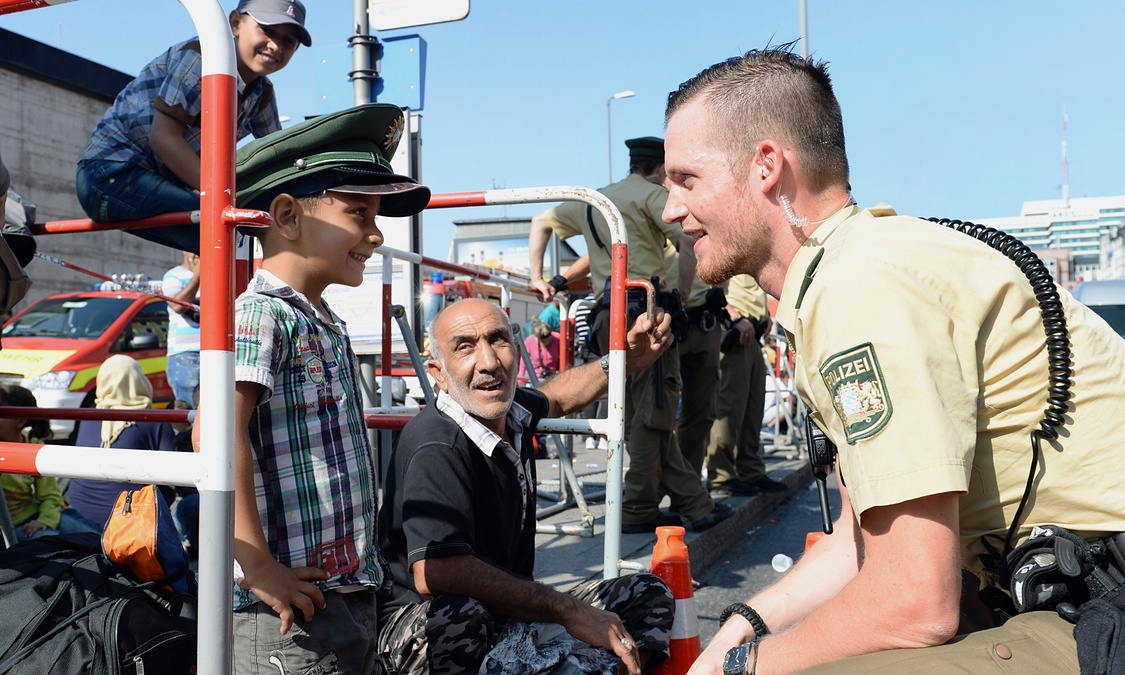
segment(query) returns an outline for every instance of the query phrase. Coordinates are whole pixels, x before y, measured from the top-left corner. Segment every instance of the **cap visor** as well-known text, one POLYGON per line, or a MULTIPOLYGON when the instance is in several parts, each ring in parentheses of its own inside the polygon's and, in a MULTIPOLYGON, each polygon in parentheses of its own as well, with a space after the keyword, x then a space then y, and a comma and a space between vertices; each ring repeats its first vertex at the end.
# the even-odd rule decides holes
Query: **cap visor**
POLYGON ((306 28, 294 19, 283 13, 265 12, 259 10, 255 10, 247 13, 256 21, 260 24, 268 26, 281 25, 287 24, 295 26, 299 33, 299 39, 302 45, 308 47, 312 47, 312 42, 311 35, 306 28))
POLYGON ((423 210, 428 204, 432 192, 428 187, 419 184, 409 177, 392 174, 380 174, 390 182, 374 184, 347 184, 329 188, 327 192, 382 195, 379 215, 394 217, 403 217, 413 215, 423 210))

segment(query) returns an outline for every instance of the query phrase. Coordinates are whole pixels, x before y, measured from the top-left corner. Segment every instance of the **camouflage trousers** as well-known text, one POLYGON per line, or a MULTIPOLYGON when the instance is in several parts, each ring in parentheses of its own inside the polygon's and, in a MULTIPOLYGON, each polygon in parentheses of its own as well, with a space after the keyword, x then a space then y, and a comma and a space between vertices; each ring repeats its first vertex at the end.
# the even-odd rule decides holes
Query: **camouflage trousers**
MULTIPOLYGON (((418 604, 400 608, 380 629, 377 647, 385 669, 390 675, 417 675, 431 673, 477 673, 486 655, 496 643, 505 622, 504 617, 493 617, 479 601, 465 596, 440 595, 418 604)), ((651 653, 650 668, 668 659, 670 634, 675 608, 674 596, 663 581, 651 574, 641 573, 608 580, 592 581, 571 591, 574 596, 593 606, 617 614, 641 651, 651 653)))

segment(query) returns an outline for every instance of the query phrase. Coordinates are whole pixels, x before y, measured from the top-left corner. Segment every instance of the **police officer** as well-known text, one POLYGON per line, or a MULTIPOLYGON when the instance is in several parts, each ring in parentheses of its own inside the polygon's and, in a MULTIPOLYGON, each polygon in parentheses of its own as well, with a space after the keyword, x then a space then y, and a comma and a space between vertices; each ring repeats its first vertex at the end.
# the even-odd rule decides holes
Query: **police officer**
POLYGON ((701 474, 708 447, 708 439, 716 418, 716 402, 719 386, 720 345, 725 319, 725 297, 721 288, 712 287, 699 280, 695 273, 695 258, 690 246, 684 246, 679 255, 679 288, 684 301, 687 322, 686 339, 678 345, 680 353, 682 389, 681 415, 677 429, 678 439, 685 458, 697 474, 701 474))
POLYGON ((1002 625, 962 622, 962 568, 974 573, 964 585, 966 609, 982 584, 992 586, 992 599, 1023 587, 1001 584, 1009 548, 1022 544, 1036 526, 1057 524, 1077 535, 1059 554, 1125 530, 1124 454, 1125 344, 1106 323, 1047 278, 1046 291, 1057 290, 1071 349, 1050 362, 1037 295, 1019 267, 984 242, 934 223, 898 216, 886 204, 863 210, 850 200, 842 116, 824 64, 769 48, 716 64, 683 84, 670 96, 666 116, 669 190, 665 217, 697 238, 698 275, 710 284, 746 272, 780 302, 776 316, 795 351, 795 384, 813 419, 837 448, 842 507, 832 535, 823 538, 774 585, 722 613, 723 625, 690 672, 696 674, 728 672, 882 672, 1077 673, 1076 628, 1051 610, 1019 612, 1002 625), (1073 385, 1063 401, 1064 425, 1058 439, 1045 434, 1035 449, 1031 441, 1048 405, 1048 373, 1060 363, 1071 368, 1073 385))
MULTIPOLYGON (((674 431, 679 390, 679 358, 677 349, 669 349, 656 366, 635 372, 628 378, 626 396, 626 432, 628 436, 629 467, 626 473, 622 509, 623 532, 650 532, 660 525, 680 525, 679 515, 662 513, 658 506, 666 493, 674 510, 696 531, 709 528, 730 514, 726 507, 715 508, 698 475, 683 458, 674 431)), ((680 227, 663 222, 661 215, 666 202, 663 140, 652 136, 627 140, 630 157, 629 177, 599 190, 620 209, 629 238, 628 276, 635 279, 668 278, 663 250, 669 241, 678 246, 682 233, 680 227)), ((580 202, 568 202, 533 217, 529 245, 532 284, 547 300, 554 296, 554 288, 542 278, 542 260, 552 231, 563 239, 582 234, 589 252, 592 282, 597 303, 591 325, 602 353, 608 353, 609 326, 608 297, 605 286, 611 272, 610 235, 607 223, 598 211, 580 202)))
POLYGON ((711 430, 707 451, 708 481, 712 495, 755 495, 761 492, 780 492, 786 489, 784 483, 770 478, 760 454, 760 433, 765 409, 766 364, 759 340, 769 328, 769 318, 765 293, 749 275, 743 274, 730 278, 726 291, 727 311, 730 325, 721 342, 720 375, 717 418, 711 430))

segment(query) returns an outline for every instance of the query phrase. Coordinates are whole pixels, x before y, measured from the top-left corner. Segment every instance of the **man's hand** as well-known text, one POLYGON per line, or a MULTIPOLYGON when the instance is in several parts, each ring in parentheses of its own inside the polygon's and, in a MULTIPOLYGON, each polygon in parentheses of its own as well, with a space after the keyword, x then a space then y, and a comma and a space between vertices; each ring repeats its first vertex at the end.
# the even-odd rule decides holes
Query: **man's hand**
POLYGON ((305 621, 311 621, 316 609, 324 609, 326 604, 323 592, 308 580, 323 580, 328 578, 327 572, 323 569, 312 567, 289 568, 272 559, 263 559, 261 563, 252 569, 243 568, 244 577, 239 583, 239 587, 253 592, 279 615, 281 621, 280 634, 286 634, 295 621, 294 607, 300 610, 305 621))
POLYGON ((582 603, 576 603, 575 607, 564 620, 562 624, 569 634, 575 638, 590 645, 607 648, 615 654, 631 675, 641 675, 641 666, 636 643, 626 630, 620 619, 616 614, 582 603))
POLYGON ((533 280, 529 283, 530 288, 540 293, 541 297, 544 302, 550 302, 554 297, 556 293, 556 289, 547 282, 547 281, 540 277, 539 279, 533 280))
POLYGON ((655 322, 650 320, 646 314, 642 314, 635 322, 627 337, 626 372, 630 373, 648 366, 655 362, 672 344, 671 327, 671 315, 658 309, 655 314, 655 322))

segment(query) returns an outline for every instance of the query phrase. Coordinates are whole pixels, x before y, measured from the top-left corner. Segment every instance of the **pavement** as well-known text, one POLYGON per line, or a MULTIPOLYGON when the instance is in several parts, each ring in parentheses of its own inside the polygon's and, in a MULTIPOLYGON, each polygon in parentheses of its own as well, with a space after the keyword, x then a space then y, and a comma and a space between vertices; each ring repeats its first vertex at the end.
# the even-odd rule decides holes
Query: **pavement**
MULTIPOLYGON (((731 516, 708 530, 696 533, 686 527, 685 542, 688 548, 692 574, 695 578, 709 566, 721 560, 727 549, 744 539, 746 531, 767 518, 772 511, 812 481, 811 471, 807 461, 795 447, 763 453, 770 477, 783 482, 787 488, 784 492, 764 493, 750 497, 731 496, 723 500, 733 508, 731 516)), ((536 535, 535 580, 565 592, 588 580, 602 578, 604 544, 604 498, 588 501, 589 512, 595 517, 592 537, 553 533, 536 535)), ((587 450, 576 436, 573 464, 584 494, 604 494, 606 457, 605 450, 587 450)), ((623 534, 621 540, 621 560, 651 569, 651 554, 657 538, 654 533, 623 534)), ((559 471, 557 459, 536 459, 539 491, 558 491, 559 471)), ((581 515, 578 507, 572 507, 539 520, 540 525, 581 525, 581 515)), ((555 502, 541 497, 539 503, 541 509, 555 502)), ((661 507, 670 505, 666 497, 661 507)))

